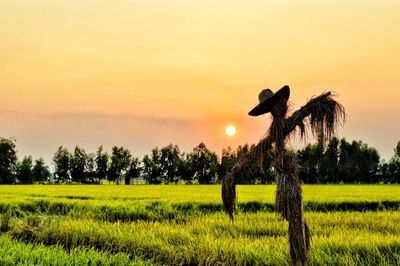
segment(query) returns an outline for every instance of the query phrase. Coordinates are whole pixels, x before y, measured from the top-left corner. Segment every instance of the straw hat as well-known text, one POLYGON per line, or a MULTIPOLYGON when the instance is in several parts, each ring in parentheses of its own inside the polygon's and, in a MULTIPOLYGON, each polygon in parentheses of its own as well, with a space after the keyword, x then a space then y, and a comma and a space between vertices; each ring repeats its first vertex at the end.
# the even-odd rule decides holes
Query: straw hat
POLYGON ((259 95, 259 104, 255 107, 249 112, 249 115, 254 116, 258 116, 267 113, 271 111, 272 107, 277 101, 283 97, 284 98, 286 102, 288 99, 290 94, 290 90, 289 86, 285 85, 285 86, 275 93, 274 93, 269 89, 263 89, 259 95))

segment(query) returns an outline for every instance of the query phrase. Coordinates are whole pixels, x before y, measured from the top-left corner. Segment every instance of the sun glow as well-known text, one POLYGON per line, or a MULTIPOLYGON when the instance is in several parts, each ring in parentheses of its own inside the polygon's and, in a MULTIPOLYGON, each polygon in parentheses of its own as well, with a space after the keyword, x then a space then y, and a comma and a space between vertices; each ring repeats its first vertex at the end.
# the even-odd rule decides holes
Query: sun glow
POLYGON ((236 128, 234 126, 230 125, 231 126, 226 127, 225 131, 226 135, 230 136, 234 136, 236 133, 236 128))

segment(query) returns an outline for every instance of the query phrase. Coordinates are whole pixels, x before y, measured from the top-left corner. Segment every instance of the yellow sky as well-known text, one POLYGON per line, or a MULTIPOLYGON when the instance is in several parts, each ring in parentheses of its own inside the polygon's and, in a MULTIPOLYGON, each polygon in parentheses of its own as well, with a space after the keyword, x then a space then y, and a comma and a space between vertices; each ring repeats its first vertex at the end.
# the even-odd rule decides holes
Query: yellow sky
POLYGON ((159 144, 178 143, 185 151, 203 140, 213 149, 218 151, 224 146, 257 141, 267 128, 268 118, 253 118, 246 115, 257 101, 257 95, 262 88, 269 87, 275 90, 286 84, 291 85, 293 102, 299 107, 310 97, 329 89, 339 93, 349 115, 348 122, 340 134, 350 139, 361 139, 378 148, 384 157, 390 157, 395 144, 400 138, 400 109, 398 105, 400 81, 400 1, 246 1, 129 1, 35 1, 1 0, 0 5, 0 136, 16 136, 21 153, 50 158, 58 145, 72 146, 78 144, 93 150, 99 145, 126 145, 139 156, 159 144), (225 138, 223 128, 233 122, 238 128, 238 135, 232 139, 225 138))

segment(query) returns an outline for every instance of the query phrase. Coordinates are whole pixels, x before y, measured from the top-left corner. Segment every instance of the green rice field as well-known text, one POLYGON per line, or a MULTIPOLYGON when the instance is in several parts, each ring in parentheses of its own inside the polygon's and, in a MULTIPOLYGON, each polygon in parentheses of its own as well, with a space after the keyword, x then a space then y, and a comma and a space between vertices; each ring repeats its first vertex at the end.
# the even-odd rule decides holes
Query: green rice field
MULTIPOLYGON (((273 212, 275 185, 238 186, 238 207, 234 225, 222 211, 219 185, 202 186, 198 185, 120 185, 27 185, 23 186, 0 186, 0 265, 200 265, 288 265, 287 223, 273 212)), ((303 189, 305 208, 305 216, 312 232, 312 246, 309 265, 400 265, 400 185, 304 185, 303 189)))

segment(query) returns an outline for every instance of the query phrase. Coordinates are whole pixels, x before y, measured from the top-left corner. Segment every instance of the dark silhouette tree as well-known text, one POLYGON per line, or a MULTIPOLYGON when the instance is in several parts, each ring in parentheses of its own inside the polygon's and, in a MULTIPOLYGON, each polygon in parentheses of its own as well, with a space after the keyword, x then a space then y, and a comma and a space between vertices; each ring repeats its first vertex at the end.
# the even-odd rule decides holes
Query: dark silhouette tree
POLYGON ((308 144, 304 149, 297 151, 297 155, 299 166, 299 176, 301 180, 305 183, 312 184, 316 184, 321 183, 320 176, 320 170, 323 153, 323 148, 321 144, 308 144))
POLYGON ((88 162, 88 156, 86 152, 83 148, 76 146, 73 153, 70 164, 70 168, 71 178, 73 182, 84 183, 86 175, 86 170, 88 162))
POLYGON ((354 141, 350 143, 343 139, 332 138, 324 152, 324 147, 319 144, 309 144, 303 149, 297 152, 300 169, 299 175, 301 180, 305 183, 371 183, 378 182, 378 177, 382 172, 383 168, 379 167, 380 157, 377 150, 360 141, 354 141))
POLYGON ((176 145, 169 144, 169 145, 164 147, 160 149, 161 154, 160 159, 160 165, 162 170, 161 174, 161 178, 164 183, 166 184, 173 183, 177 183, 179 180, 179 167, 181 159, 181 156, 180 151, 178 146, 176 145))
POLYGON ((15 178, 17 163, 17 154, 15 142, 15 139, 12 139, 0 138, 0 183, 3 184, 10 184, 15 183, 15 178))
POLYGON ((321 179, 323 183, 336 183, 339 181, 337 180, 339 173, 338 165, 339 159, 339 142, 338 138, 335 137, 331 139, 331 140, 327 146, 326 150, 323 155, 322 158, 320 166, 320 177, 321 175, 320 181, 321 179))
POLYGON ((184 161, 184 156, 180 153, 179 146, 170 144, 160 149, 157 147, 152 150, 151 155, 145 155, 143 159, 143 173, 146 183, 153 184, 158 184, 163 183, 167 184, 172 183, 177 183, 181 178, 182 170, 184 171, 189 170, 187 165, 184 161))
POLYGON ((395 154, 391 160, 390 161, 389 165, 389 169, 391 177, 389 181, 393 183, 400 183, 400 141, 399 141, 396 146, 395 150, 395 154))
POLYGON ((248 114, 253 115, 260 115, 271 111, 272 121, 268 133, 256 146, 253 152, 238 162, 223 180, 222 195, 225 210, 232 220, 236 201, 235 177, 242 171, 252 171, 250 160, 257 159, 261 164, 265 156, 271 155, 273 159, 273 166, 275 171, 277 187, 275 207, 276 211, 288 221, 289 227, 289 237, 291 265, 307 264, 307 256, 310 244, 310 232, 304 217, 301 185, 298 176, 298 167, 296 154, 285 147, 289 136, 297 132, 304 138, 306 131, 306 125, 310 126, 312 132, 322 145, 333 136, 338 125, 344 121, 345 116, 344 107, 334 100, 332 92, 327 92, 317 97, 313 98, 304 106, 290 115, 288 113, 288 100, 290 92, 290 87, 286 86, 274 94, 268 89, 259 94, 260 104, 248 114))
POLYGON ((83 148, 76 146, 73 154, 71 160, 70 166, 71 178, 73 182, 88 184, 92 184, 96 182, 95 179, 96 174, 95 171, 95 154, 91 153, 87 153, 83 148))
POLYGON ((18 162, 17 167, 17 178, 20 183, 25 184, 32 184, 33 182, 33 170, 32 157, 30 156, 25 156, 21 162, 18 162))
POLYGON ((100 146, 97 151, 94 159, 95 161, 95 175, 97 183, 100 183, 101 179, 107 179, 107 177, 109 166, 109 157, 108 153, 103 151, 103 147, 101 146, 100 146))
POLYGON ((373 183, 378 171, 379 167, 380 160, 380 156, 377 150, 360 141, 358 142, 359 148, 357 155, 355 159, 358 164, 359 168, 358 176, 357 181, 359 183, 373 183))
POLYGON ((197 179, 199 184, 210 184, 217 178, 218 168, 219 164, 217 155, 209 150, 204 143, 200 143, 197 147, 196 146, 190 154, 189 153, 188 159, 192 173, 194 179, 197 179))
POLYGON ((184 181, 187 184, 192 184, 195 180, 195 173, 193 168, 192 159, 192 154, 190 153, 184 153, 181 155, 181 159, 179 162, 178 169, 178 173, 180 180, 184 181))
POLYGON ((151 184, 159 184, 162 182, 161 178, 162 174, 161 155, 161 150, 157 147, 153 149, 152 149, 150 157, 149 155, 145 155, 142 161, 143 163, 143 172, 144 178, 146 183, 151 184))
POLYGON ((383 165, 383 166, 385 169, 383 172, 384 181, 387 183, 400 183, 400 158, 396 156, 393 156, 388 163, 383 165))
POLYGON ((71 153, 65 148, 62 146, 60 146, 55 153, 53 159, 54 166, 55 170, 54 173, 54 177, 57 183, 68 182, 71 180, 70 173, 70 168, 72 157, 71 153))
POLYGON ((340 140, 340 153, 338 165, 339 165, 339 178, 345 183, 351 183, 353 182, 352 173, 354 170, 355 165, 352 162, 352 161, 351 157, 354 152, 352 151, 350 143, 348 143, 344 138, 340 140))
POLYGON ((376 149, 369 147, 365 144, 360 141, 354 141, 351 143, 347 142, 345 139, 341 139, 340 144, 340 152, 338 166, 338 177, 341 178, 344 183, 361 183, 372 182, 378 170, 379 165, 380 157, 376 149))
POLYGON ((141 169, 139 159, 135 157, 134 157, 130 159, 129 166, 125 174, 125 184, 127 185, 131 184, 132 179, 137 178, 140 176, 140 171, 141 169))
POLYGON ((115 182, 117 184, 121 183, 121 179, 127 170, 129 166, 131 158, 131 154, 129 150, 123 147, 119 147, 115 146, 112 148, 111 161, 108 173, 108 177, 109 181, 115 182))
POLYGON ((41 159, 36 160, 32 170, 32 175, 34 183, 35 182, 42 182, 49 181, 50 177, 50 171, 48 165, 47 167, 43 158, 39 158, 41 159))
POLYGON ((92 184, 98 183, 101 181, 97 180, 96 171, 96 154, 92 153, 88 153, 87 155, 85 167, 85 173, 83 181, 83 183, 92 184))

